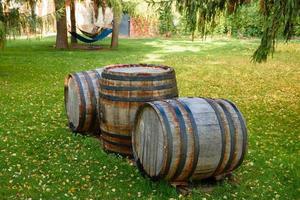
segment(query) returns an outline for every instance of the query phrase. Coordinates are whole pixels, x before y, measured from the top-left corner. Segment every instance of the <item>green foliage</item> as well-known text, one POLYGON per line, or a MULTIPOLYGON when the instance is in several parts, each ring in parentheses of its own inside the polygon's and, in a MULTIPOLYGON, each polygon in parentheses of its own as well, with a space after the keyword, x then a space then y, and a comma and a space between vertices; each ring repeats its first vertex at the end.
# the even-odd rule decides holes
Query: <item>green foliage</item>
MULTIPOLYGON (((20 13, 19 8, 15 7, 9 9, 8 12, 4 13, 3 8, 4 4, 8 4, 9 1, 4 1, 0 0, 0 47, 4 49, 4 46, 7 35, 13 36, 15 38, 16 36, 21 34, 21 29, 25 29, 24 30, 28 27, 30 27, 31 31, 34 31, 31 33, 35 33, 37 27, 41 27, 42 25, 42 18, 38 18, 34 13, 35 12, 26 12, 20 13)), ((15 1, 18 3, 27 3, 27 1, 15 1)))
POLYGON ((4 46, 6 38, 7 35, 11 35, 14 37, 20 34, 20 27, 21 29, 20 22, 20 16, 19 9, 15 8, 10 9, 8 13, 4 13, 2 9, 2 4, 0 7, 0 24, 1 22, 0 29, 0 39, 1 47, 4 48, 4 46))
POLYGON ((138 15, 136 11, 136 6, 137 8, 138 2, 136 1, 123 1, 121 2, 122 4, 122 10, 124 14, 129 14, 131 16, 136 16, 138 15))
POLYGON ((258 1, 257 1, 250 4, 247 4, 240 7, 236 10, 236 12, 230 15, 226 15, 225 17, 225 21, 224 26, 226 27, 227 31, 231 32, 232 36, 240 36, 238 35, 249 37, 259 37, 262 35, 263 25, 263 17, 259 11, 259 5, 258 1))
POLYGON ((6 29, 5 25, 1 20, 0 22, 0 49, 4 49, 5 44, 6 40, 6 29))
POLYGON ((26 28, 30 28, 31 32, 32 33, 36 33, 37 29, 42 27, 42 24, 43 20, 47 19, 47 16, 42 17, 32 16, 32 14, 30 12, 20 13, 19 8, 13 8, 9 10, 9 12, 4 16, 5 18, 5 24, 7 32, 7 34, 12 36, 14 37, 21 34, 21 29, 25 30, 26 28))
POLYGON ((176 26, 176 30, 177 34, 185 36, 191 35, 191 31, 190 33, 187 29, 187 21, 185 17, 181 16, 179 18, 179 22, 176 26))
POLYGON ((208 27, 214 27, 215 25, 215 20, 219 13, 226 8, 226 0, 219 0, 215 1, 207 0, 200 0, 202 1, 194 0, 186 1, 176 0, 176 5, 179 11, 187 20, 187 26, 188 30, 194 34, 197 29, 200 32, 203 37, 207 32, 208 27))
MULTIPOLYGON (((117 51, 55 51, 52 47, 55 38, 45 38, 41 40, 22 40, 8 41, 6 51, 0 54, 0 199, 125 199, 151 199, 155 200, 174 199, 205 199, 209 200, 250 199, 264 200, 275 199, 286 200, 299 199, 299 179, 300 175, 299 150, 299 108, 299 91, 300 41, 284 45, 280 43, 273 59, 262 65, 253 64, 247 59, 259 44, 258 40, 238 40, 196 41, 148 39, 139 40, 131 39, 121 39, 122 44, 117 51), (141 63, 139 62, 159 63, 175 67, 180 96, 200 96, 229 99, 236 103, 246 119, 249 132, 249 150, 244 162, 234 173, 234 180, 225 180, 209 186, 204 182, 197 184, 188 197, 179 196, 175 189, 163 181, 153 182, 141 176, 134 165, 126 160, 101 150, 99 140, 95 138, 72 134, 66 125, 67 121, 64 105, 63 93, 64 77, 71 72, 89 70, 113 63, 141 63)), ((109 40, 105 40, 101 45, 109 45, 109 40)))
POLYGON ((7 34, 12 35, 14 38, 17 35, 19 35, 21 30, 21 25, 20 20, 21 18, 20 13, 18 8, 13 8, 11 9, 10 9, 6 17, 6 22, 7 34))
MULTIPOLYGON (((297 22, 299 22, 300 14, 300 0, 263 0, 263 6, 262 11, 264 14, 264 19, 263 32, 260 45, 256 51, 255 51, 252 59, 259 62, 266 61, 268 55, 275 51, 275 45, 281 25, 283 27, 282 34, 286 41, 290 39, 295 33, 295 27, 297 27, 297 22)), ((299 24, 298 27, 299 29, 299 24)))
POLYGON ((114 14, 118 15, 117 19, 118 17, 121 21, 122 10, 123 12, 122 1, 120 0, 107 0, 109 7, 111 7, 113 10, 114 14))
MULTIPOLYGON (((300 12, 300 0, 260 0, 261 10, 265 17, 263 19, 263 27, 260 46, 258 48, 254 53, 253 60, 259 62, 266 61, 268 55, 274 52, 275 48, 275 43, 281 26, 282 28, 283 26, 282 33, 285 39, 288 40, 295 34, 295 27, 300 27, 295 24, 299 22, 300 12)), ((223 12, 227 10, 229 14, 235 13, 240 6, 251 1, 249 0, 213 0, 215 1, 207 0, 149 0, 152 5, 156 3, 163 7, 167 7, 170 2, 176 2, 176 6, 181 14, 186 18, 186 27, 193 36, 196 31, 199 31, 203 36, 209 33, 209 29, 213 29, 216 25, 216 18, 223 12)), ((248 30, 253 34, 259 34, 259 27, 254 32, 253 21, 252 21, 248 30)), ((237 27, 232 28, 238 28, 238 24, 237 27)))
POLYGON ((169 34, 175 30, 174 24, 173 21, 174 19, 172 11, 172 3, 170 3, 163 7, 159 7, 158 11, 159 13, 159 33, 162 34, 169 34))

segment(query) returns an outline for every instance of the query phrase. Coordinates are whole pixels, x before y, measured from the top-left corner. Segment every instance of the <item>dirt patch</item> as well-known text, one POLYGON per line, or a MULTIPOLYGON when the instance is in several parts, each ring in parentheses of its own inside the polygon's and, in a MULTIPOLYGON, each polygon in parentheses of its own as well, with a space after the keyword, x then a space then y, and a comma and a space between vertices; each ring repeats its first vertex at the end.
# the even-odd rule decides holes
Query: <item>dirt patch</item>
POLYGON ((110 50, 110 46, 106 45, 97 45, 81 44, 72 44, 70 47, 70 49, 88 50, 110 50))

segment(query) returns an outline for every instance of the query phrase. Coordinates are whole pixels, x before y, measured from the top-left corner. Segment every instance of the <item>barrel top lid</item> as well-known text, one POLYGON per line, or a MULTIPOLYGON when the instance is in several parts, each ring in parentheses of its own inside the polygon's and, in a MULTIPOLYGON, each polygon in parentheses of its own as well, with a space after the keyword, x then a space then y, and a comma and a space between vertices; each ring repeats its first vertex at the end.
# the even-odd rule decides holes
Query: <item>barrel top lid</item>
POLYGON ((158 65, 137 64, 121 64, 119 65, 112 65, 108 66, 105 68, 105 72, 116 74, 138 75, 141 74, 160 74, 169 73, 173 71, 174 70, 170 67, 158 65))

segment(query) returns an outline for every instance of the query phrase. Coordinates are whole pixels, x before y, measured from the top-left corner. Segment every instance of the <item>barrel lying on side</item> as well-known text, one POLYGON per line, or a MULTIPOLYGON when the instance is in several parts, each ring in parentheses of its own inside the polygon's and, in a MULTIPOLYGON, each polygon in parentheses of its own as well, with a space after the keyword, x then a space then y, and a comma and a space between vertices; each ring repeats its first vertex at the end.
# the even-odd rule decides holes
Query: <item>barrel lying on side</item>
POLYGON ((197 180, 229 173, 238 167, 242 162, 247 149, 247 131, 245 122, 242 115, 235 105, 229 101, 221 99, 189 98, 178 98, 178 99, 158 101, 145 104, 139 110, 136 116, 134 129, 132 135, 133 154, 138 165, 141 170, 151 177, 157 179, 161 178, 171 181, 178 181, 197 180))
POLYGON ((148 101, 158 100, 177 97, 178 95, 175 73, 172 68, 165 66, 138 64, 129 64, 125 65, 114 65, 106 67, 103 71, 101 80, 100 81, 101 121, 101 135, 103 146, 105 150, 126 155, 132 155, 131 142, 131 132, 136 112, 139 106, 148 101))
POLYGON ((99 134, 99 126, 100 122, 99 118, 100 116, 98 111, 99 107, 99 80, 101 79, 102 69, 95 69, 97 70, 86 71, 75 73, 69 74, 65 79, 65 87, 64 91, 65 99, 65 106, 69 124, 70 129, 74 132, 78 132, 82 133, 87 132, 99 134))

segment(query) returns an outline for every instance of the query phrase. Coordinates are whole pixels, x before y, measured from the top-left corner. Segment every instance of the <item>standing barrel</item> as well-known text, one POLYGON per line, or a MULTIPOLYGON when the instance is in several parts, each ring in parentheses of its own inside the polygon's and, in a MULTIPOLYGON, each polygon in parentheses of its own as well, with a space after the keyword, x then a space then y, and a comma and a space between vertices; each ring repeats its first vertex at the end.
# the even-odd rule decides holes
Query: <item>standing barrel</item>
POLYGON ((76 73, 72 73, 68 75, 65 79, 65 87, 64 91, 65 101, 65 106, 69 124, 70 129, 74 132, 84 133, 86 132, 99 134, 99 130, 100 122, 99 118, 100 116, 98 111, 99 109, 99 80, 101 79, 102 69, 95 69, 97 70, 85 71, 76 73))
POLYGON ((228 100, 219 99, 193 98, 177 98, 179 99, 157 101, 145 104, 138 111, 136 117, 132 135, 133 154, 140 170, 154 179, 165 179, 169 181, 180 181, 197 180, 229 173, 241 165, 247 150, 247 131, 245 121, 242 115, 236 106, 228 100))
POLYGON ((113 152, 125 155, 132 155, 131 140, 131 132, 136 112, 139 106, 146 102, 170 98, 177 97, 178 95, 175 73, 172 68, 166 66, 139 64, 121 64, 119 65, 112 65, 104 68, 100 82, 100 99, 101 105, 100 109, 101 115, 101 121, 100 125, 101 129, 101 136, 103 147, 107 152, 113 152))

